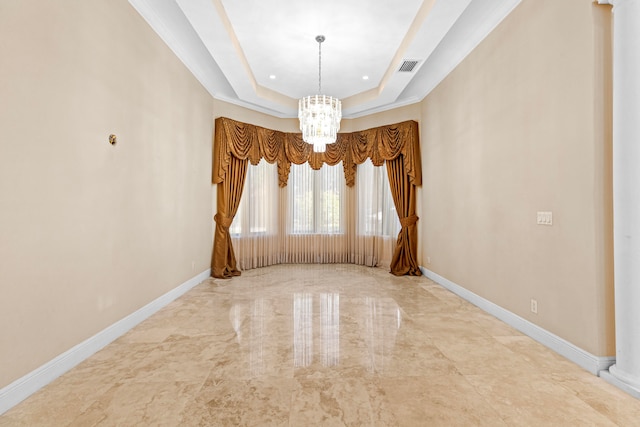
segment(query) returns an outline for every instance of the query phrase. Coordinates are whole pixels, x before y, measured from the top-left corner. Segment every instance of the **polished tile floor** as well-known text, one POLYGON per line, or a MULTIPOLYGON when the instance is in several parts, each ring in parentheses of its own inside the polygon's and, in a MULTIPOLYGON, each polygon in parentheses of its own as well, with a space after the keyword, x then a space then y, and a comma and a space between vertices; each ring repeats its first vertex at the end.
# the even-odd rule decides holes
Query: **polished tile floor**
POLYGON ((440 426, 561 426, 640 426, 640 402, 590 374, 424 277, 395 277, 384 270, 350 265, 283 265, 247 271, 232 280, 209 279, 19 405, 0 417, 0 426, 198 426, 288 426, 440 426))

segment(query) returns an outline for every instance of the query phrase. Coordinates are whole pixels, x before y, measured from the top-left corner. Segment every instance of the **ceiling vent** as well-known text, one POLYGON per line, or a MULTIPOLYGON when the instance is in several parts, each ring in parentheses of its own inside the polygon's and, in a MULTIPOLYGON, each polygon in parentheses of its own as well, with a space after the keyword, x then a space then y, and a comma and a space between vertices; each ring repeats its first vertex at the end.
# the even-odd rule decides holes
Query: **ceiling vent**
POLYGON ((400 67, 398 71, 401 72, 412 72, 416 66, 419 62, 418 60, 404 60, 400 67))

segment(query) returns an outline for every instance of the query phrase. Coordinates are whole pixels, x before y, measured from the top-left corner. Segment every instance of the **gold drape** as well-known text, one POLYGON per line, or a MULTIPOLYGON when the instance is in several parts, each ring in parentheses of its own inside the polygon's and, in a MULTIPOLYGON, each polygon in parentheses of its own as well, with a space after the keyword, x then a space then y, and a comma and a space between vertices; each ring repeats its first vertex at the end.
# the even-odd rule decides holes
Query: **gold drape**
POLYGON ((416 259, 417 251, 417 230, 416 223, 418 218, 415 212, 415 186, 410 184, 402 159, 399 157, 393 160, 388 160, 386 166, 395 207, 400 219, 401 227, 390 266, 391 272, 395 275, 421 275, 416 259))
POLYGON ((229 164, 229 168, 225 180, 217 185, 217 207, 218 211, 214 218, 216 223, 214 243, 214 248, 212 256, 212 276, 219 278, 228 278, 240 275, 240 271, 237 269, 235 254, 232 247, 229 229, 236 214, 240 202, 246 176, 248 161, 232 157, 229 164))
POLYGON ((242 193, 248 160, 255 165, 263 158, 270 163, 277 162, 280 187, 286 187, 291 164, 307 163, 317 171, 325 163, 332 166, 342 162, 347 186, 352 187, 355 183, 355 174, 358 165, 370 158, 375 166, 381 166, 386 161, 395 204, 402 226, 394 256, 391 272, 398 275, 406 274, 420 275, 416 260, 417 236, 415 209, 415 186, 421 185, 421 172, 417 121, 408 121, 356 132, 339 134, 336 143, 327 145, 325 153, 314 153, 311 146, 303 141, 301 134, 280 132, 222 117, 216 119, 213 167, 213 183, 218 185, 216 228, 212 261, 212 276, 222 278, 240 274, 236 267, 235 258, 228 229, 235 215, 242 193))

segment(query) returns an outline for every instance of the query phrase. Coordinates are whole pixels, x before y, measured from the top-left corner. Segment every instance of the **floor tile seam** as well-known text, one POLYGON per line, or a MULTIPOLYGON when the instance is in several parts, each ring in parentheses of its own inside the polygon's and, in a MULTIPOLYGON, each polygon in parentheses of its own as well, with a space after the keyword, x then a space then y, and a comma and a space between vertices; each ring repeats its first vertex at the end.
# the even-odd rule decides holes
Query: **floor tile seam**
MULTIPOLYGON (((208 374, 203 380, 198 382, 192 381, 186 381, 181 385, 192 385, 196 386, 197 391, 191 392, 181 405, 179 411, 175 412, 178 414, 182 414, 190 403, 195 402, 197 398, 203 391, 206 382, 208 378, 208 374)), ((117 386, 125 386, 132 383, 139 384, 147 384, 151 387, 160 385, 174 383, 172 384, 181 383, 178 381, 152 381, 140 383, 133 381, 135 382, 120 383, 108 389, 103 395, 108 393, 112 389, 117 386)), ((87 413, 93 404, 99 402, 97 398, 92 404, 87 406, 80 414, 72 420, 70 424, 72 424, 87 413)), ((158 393, 154 393, 147 405, 154 401, 158 393)), ((107 405, 108 408, 111 405, 107 405)))
MULTIPOLYGON (((144 366, 139 368, 130 370, 126 375, 116 379, 116 382, 121 383, 151 382, 144 379, 148 378, 152 380, 152 379, 164 376, 170 376, 172 375, 177 376, 170 380, 166 379, 151 381, 153 382, 162 383, 173 382, 191 382, 187 380, 183 381, 176 380, 178 375, 184 375, 185 372, 176 371, 176 369, 171 369, 163 367, 159 368, 144 366)), ((194 378, 197 375, 191 375, 190 378, 194 378)), ((196 369, 199 366, 193 365, 196 369)))
MULTIPOLYGON (((610 418, 608 414, 600 410, 589 403, 580 397, 579 393, 575 390, 558 381, 554 381, 551 374, 541 374, 543 375, 538 375, 543 377, 548 376, 549 378, 544 379, 544 383, 551 383, 556 386, 559 386, 585 405, 586 407, 590 408, 593 412, 598 414, 604 418, 612 422, 613 425, 618 425, 610 418)), ((476 377, 480 379, 490 375, 478 375, 473 374, 464 376, 471 377, 476 377)), ((504 378, 501 378, 500 381, 504 381, 504 378)), ((504 377, 506 378, 506 374, 504 377)))
POLYGON ((512 367, 504 366, 494 367, 487 364, 479 365, 473 360, 454 360, 450 358, 445 354, 445 356, 458 371, 463 375, 483 375, 486 373, 503 372, 508 376, 513 377, 514 373, 532 374, 539 374, 540 370, 538 366, 536 366, 525 360, 519 359, 519 362, 524 362, 526 367, 524 370, 522 366, 512 367), (469 368, 469 363, 474 363, 474 367, 469 368), (474 373, 469 372, 470 369, 474 369, 474 373))
MULTIPOLYGON (((523 360, 523 356, 519 354, 510 349, 505 345, 501 343, 493 337, 488 335, 485 337, 481 337, 473 335, 465 338, 490 338, 492 342, 501 347, 499 351, 493 352, 496 354, 507 354, 511 358, 523 360)), ((439 338, 430 336, 433 342, 433 344, 444 356, 453 361, 455 360, 448 356, 447 355, 449 349, 446 348, 446 344, 439 338)), ((475 347, 478 343, 472 343, 475 347)))
POLYGON ((191 377, 194 379, 163 379, 165 380, 151 378, 147 380, 137 377, 131 377, 118 380, 112 383, 110 389, 116 386, 137 385, 163 385, 172 384, 176 386, 187 386, 191 385, 196 386, 200 384, 200 390, 210 375, 210 370, 207 374, 200 377, 191 377), (195 378, 201 378, 196 381, 195 378))
MULTIPOLYGON (((473 382, 469 381, 468 376, 483 376, 481 375, 471 375, 461 374, 464 380, 474 391, 487 406, 491 408, 500 420, 507 426, 513 425, 508 421, 509 417, 502 413, 499 407, 497 407, 493 400, 486 396, 481 392, 480 388, 475 386, 473 382)), ((512 378, 512 375, 509 377, 512 378)))
MULTIPOLYGON (((598 413, 609 420, 614 424, 618 426, 623 427, 611 419, 609 414, 605 411, 603 409, 601 405, 593 405, 590 401, 585 399, 579 391, 571 387, 563 381, 562 382, 558 381, 554 381, 554 384, 558 385, 564 388, 578 399, 598 413)), ((604 380, 603 383, 608 384, 604 380)))
MULTIPOLYGON (((291 394, 289 413, 289 426, 299 426, 299 424, 292 424, 293 418, 291 417, 295 417, 295 413, 293 411, 295 401, 296 393, 299 389, 297 386, 302 385, 297 381, 291 394)), ((369 388, 365 387, 366 392, 367 396, 368 413, 370 414, 371 420, 373 420, 373 413, 374 415, 372 400, 372 394, 369 388)), ((340 419, 344 421, 344 416, 345 412, 342 404, 340 407, 341 415, 340 419)), ((332 385, 335 385, 335 382, 332 382, 332 385)))
POLYGON ((425 331, 425 336, 432 341, 436 342, 440 341, 441 343, 444 338, 448 338, 452 336, 477 339, 491 339, 494 341, 498 342, 493 335, 491 335, 485 332, 483 334, 471 333, 460 333, 460 331, 436 330, 425 331))
MULTIPOLYGON (((596 413, 612 422, 614 424, 607 414, 601 411, 597 408, 590 404, 580 397, 578 393, 574 390, 556 381, 554 381, 550 378, 547 379, 542 382, 551 383, 556 386, 560 386, 562 388, 592 410, 596 413)), ((480 379, 491 375, 479 375, 471 374, 469 375, 465 375, 465 377, 476 377, 480 379)), ((504 374, 499 377, 505 379, 500 382, 508 382, 508 378, 512 378, 509 376, 504 374)), ((540 375, 537 377, 543 376, 547 376, 544 374, 540 375)), ((470 382, 473 387, 472 381, 466 380, 470 382)), ((491 404, 492 399, 488 402, 491 404)), ((552 375, 548 375, 550 377, 552 375)))
POLYGON ((365 383, 373 383, 381 380, 416 379, 424 379, 428 381, 429 379, 438 378, 449 377, 453 375, 463 375, 456 370, 456 373, 434 373, 424 374, 424 373, 412 375, 402 374, 366 374, 356 377, 345 378, 344 376, 338 375, 333 376, 329 375, 318 376, 315 374, 302 374, 298 375, 294 374, 294 379, 300 378, 301 379, 317 380, 319 381, 323 380, 342 381, 348 381, 356 379, 365 383))

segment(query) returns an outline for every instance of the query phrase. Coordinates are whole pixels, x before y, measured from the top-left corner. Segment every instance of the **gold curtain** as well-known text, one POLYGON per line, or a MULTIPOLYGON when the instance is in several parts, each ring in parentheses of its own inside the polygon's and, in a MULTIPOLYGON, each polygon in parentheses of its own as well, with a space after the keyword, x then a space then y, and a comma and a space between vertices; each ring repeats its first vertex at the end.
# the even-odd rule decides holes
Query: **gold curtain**
POLYGON ((214 218, 216 224, 214 246, 212 257, 212 276, 220 278, 228 278, 240 275, 240 271, 237 269, 235 256, 231 242, 231 238, 229 230, 237 211, 240 202, 246 176, 248 161, 232 157, 229 170, 227 174, 227 179, 218 185, 217 192, 217 207, 218 211, 214 218))
POLYGON ((375 166, 382 166, 386 160, 393 197, 402 225, 391 270, 395 274, 421 275, 416 263, 417 234, 415 208, 415 186, 421 185, 421 172, 417 121, 408 121, 351 133, 339 133, 336 143, 327 145, 325 153, 314 153, 311 146, 303 141, 301 134, 280 132, 222 117, 216 119, 213 167, 213 183, 218 185, 216 228, 212 261, 212 276, 221 278, 239 275, 228 229, 235 215, 242 193, 248 160, 256 166, 262 157, 269 163, 277 162, 279 186, 286 187, 291 165, 307 163, 315 170, 319 170, 325 163, 332 166, 342 162, 347 186, 354 186, 357 166, 370 158, 375 166))
POLYGON ((411 185, 406 174, 404 164, 401 158, 399 157, 393 160, 388 160, 386 164, 390 187, 397 213, 400 219, 401 227, 392 259, 390 265, 391 273, 398 276, 403 275, 421 275, 416 259, 417 251, 417 230, 416 223, 418 219, 415 210, 415 186, 411 185))

